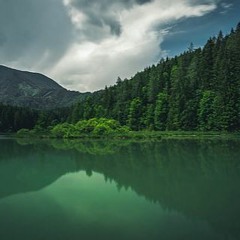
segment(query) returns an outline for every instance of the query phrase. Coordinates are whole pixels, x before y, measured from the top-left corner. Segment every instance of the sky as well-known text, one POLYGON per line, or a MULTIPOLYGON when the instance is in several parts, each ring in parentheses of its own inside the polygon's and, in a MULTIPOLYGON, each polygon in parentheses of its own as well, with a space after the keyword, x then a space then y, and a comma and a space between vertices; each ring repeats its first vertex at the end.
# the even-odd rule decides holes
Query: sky
POLYGON ((240 0, 234 0, 99 0, 0 0, 0 64, 22 70, 42 73, 50 77, 67 89, 84 92, 98 90, 114 84, 119 76, 123 79, 132 77, 139 71, 158 62, 161 58, 174 56, 186 50, 192 41, 196 48, 203 46, 209 37, 217 35, 220 29, 225 34, 229 33, 232 27, 234 28, 240 20, 240 0))

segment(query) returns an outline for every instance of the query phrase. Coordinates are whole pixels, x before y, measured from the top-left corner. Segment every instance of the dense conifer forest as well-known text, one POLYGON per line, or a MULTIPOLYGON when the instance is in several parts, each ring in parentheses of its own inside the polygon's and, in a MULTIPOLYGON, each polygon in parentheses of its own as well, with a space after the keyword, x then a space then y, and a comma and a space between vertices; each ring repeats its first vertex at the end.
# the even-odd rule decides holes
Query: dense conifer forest
POLYGON ((0 132, 6 132, 6 131, 10 132, 14 132, 22 128, 33 128, 37 122, 38 116, 38 112, 30 109, 17 107, 9 106, 7 106, 0 104, 0 132))
POLYGON ((55 124, 66 122, 75 124, 80 120, 87 120, 93 118, 100 118, 115 119, 122 125, 126 125, 132 130, 138 131, 140 130, 175 131, 179 130, 190 131, 236 131, 240 130, 240 22, 236 28, 231 30, 231 34, 224 36, 221 30, 218 35, 209 39, 203 48, 194 48, 192 43, 188 50, 179 56, 163 59, 157 64, 147 68, 130 79, 123 79, 118 78, 115 85, 93 93, 88 97, 77 104, 69 108, 59 109, 47 112, 0 105, 0 131, 16 131, 21 128, 26 128, 30 129, 34 126, 44 128, 57 125, 55 124))
POLYGON ((231 33, 225 36, 220 30, 218 36, 210 38, 204 47, 195 49, 192 44, 187 51, 180 55, 170 59, 162 59, 158 64, 147 68, 142 72, 137 73, 133 78, 122 80, 118 78, 116 85, 107 87, 102 91, 95 93, 85 101, 74 106, 69 121, 74 123, 81 119, 89 119, 95 117, 103 117, 117 119, 121 125, 127 125, 133 130, 141 130, 145 129, 154 130, 194 130, 207 131, 211 130, 222 131, 234 131, 240 129, 240 22, 236 28, 231 30, 231 33))

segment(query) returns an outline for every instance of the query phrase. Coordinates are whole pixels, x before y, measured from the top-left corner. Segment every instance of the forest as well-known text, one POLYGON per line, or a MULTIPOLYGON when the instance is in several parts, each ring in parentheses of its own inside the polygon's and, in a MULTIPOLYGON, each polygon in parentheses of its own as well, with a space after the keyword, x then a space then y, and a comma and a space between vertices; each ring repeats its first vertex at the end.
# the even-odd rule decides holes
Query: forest
POLYGON ((121 126, 125 126, 134 131, 148 130, 153 131, 227 131, 231 132, 240 130, 240 22, 236 28, 231 30, 229 34, 225 35, 220 31, 218 35, 208 39, 207 43, 201 48, 195 48, 193 44, 181 55, 170 58, 162 59, 155 65, 148 67, 131 78, 122 80, 119 76, 114 86, 107 86, 102 90, 93 93, 83 100, 69 108, 57 109, 50 111, 39 111, 8 106, 0 105, 0 131, 16 131, 22 128, 52 128, 59 124, 66 123, 75 124, 82 120, 88 120, 94 118, 98 119, 102 118, 113 119, 119 122, 121 126))
POLYGON ((158 64, 147 68, 142 72, 137 73, 133 78, 122 80, 118 78, 117 83, 113 86, 107 87, 102 91, 96 93, 83 102, 78 104, 73 107, 69 121, 74 123, 81 119, 89 119, 95 117, 103 117, 115 119, 119 121, 121 125, 127 125, 133 130, 158 130, 162 131, 169 130, 192 130, 207 131, 211 130, 220 131, 236 131, 240 129, 240 22, 236 28, 231 30, 231 33, 225 36, 220 30, 218 36, 210 38, 203 48, 194 49, 192 43, 187 51, 180 55, 170 59, 162 59, 158 64))

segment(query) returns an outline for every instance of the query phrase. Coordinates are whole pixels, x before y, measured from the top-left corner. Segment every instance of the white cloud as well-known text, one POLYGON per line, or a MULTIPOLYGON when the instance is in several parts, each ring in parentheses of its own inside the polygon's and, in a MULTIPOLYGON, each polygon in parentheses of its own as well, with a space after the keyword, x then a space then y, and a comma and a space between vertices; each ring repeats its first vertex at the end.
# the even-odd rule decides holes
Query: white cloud
POLYGON ((219 0, 113 0, 40 0, 24 0, 20 1, 10 0, 0 0, 1 5, 0 12, 1 29, 0 34, 0 59, 3 64, 19 69, 40 72, 51 77, 67 88, 82 91, 91 91, 103 88, 107 85, 114 84, 118 76, 122 78, 131 77, 137 72, 154 63, 167 54, 160 47, 167 34, 171 33, 171 27, 177 24, 180 19, 202 16, 212 11, 218 6, 223 10, 231 7, 225 4, 221 6, 219 0))
POLYGON ((227 9, 231 8, 233 5, 234 4, 229 4, 224 2, 222 3, 221 4, 222 8, 227 9))
POLYGON ((233 4, 232 3, 228 3, 222 2, 220 5, 222 9, 223 10, 219 12, 222 14, 226 14, 233 6, 233 4))
POLYGON ((215 3, 193 5, 190 1, 185 0, 176 2, 175 0, 157 0, 141 5, 135 5, 129 9, 123 8, 115 9, 115 17, 121 26, 121 33, 119 36, 111 34, 111 30, 108 25, 103 25, 101 29, 104 33, 100 41, 82 41, 81 30, 86 22, 87 15, 79 9, 75 8, 71 3, 71 0, 63 0, 66 6, 72 21, 76 28, 76 31, 79 36, 78 41, 75 42, 69 50, 59 61, 50 72, 50 75, 59 80, 61 84, 71 89, 83 91, 92 91, 102 88, 106 85, 114 84, 118 76, 122 78, 128 77, 148 66, 156 62, 160 55, 164 56, 165 52, 160 49, 159 46, 163 40, 168 31, 163 31, 167 23, 173 23, 181 18, 196 17, 200 17, 216 8, 215 3))

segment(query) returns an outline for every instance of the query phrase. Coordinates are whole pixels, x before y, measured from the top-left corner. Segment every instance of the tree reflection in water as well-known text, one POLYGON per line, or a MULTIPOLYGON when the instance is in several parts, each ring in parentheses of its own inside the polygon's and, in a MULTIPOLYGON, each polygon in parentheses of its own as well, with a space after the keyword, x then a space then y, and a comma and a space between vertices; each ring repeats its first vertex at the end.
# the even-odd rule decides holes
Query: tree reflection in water
POLYGON ((240 195, 240 163, 239 158, 240 154, 239 141, 235 140, 230 141, 222 140, 163 140, 159 142, 150 142, 104 141, 50 140, 29 141, 22 139, 18 140, 2 140, 0 146, 0 197, 3 198, 13 194, 39 190, 49 185, 67 173, 83 170, 90 176, 94 172, 103 174, 106 181, 116 181, 119 191, 123 188, 130 188, 139 195, 144 197, 148 200, 160 204, 163 208, 180 212, 189 217, 205 220, 218 231, 228 235, 229 233, 236 238, 240 238, 240 207, 239 203, 240 195))

